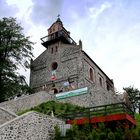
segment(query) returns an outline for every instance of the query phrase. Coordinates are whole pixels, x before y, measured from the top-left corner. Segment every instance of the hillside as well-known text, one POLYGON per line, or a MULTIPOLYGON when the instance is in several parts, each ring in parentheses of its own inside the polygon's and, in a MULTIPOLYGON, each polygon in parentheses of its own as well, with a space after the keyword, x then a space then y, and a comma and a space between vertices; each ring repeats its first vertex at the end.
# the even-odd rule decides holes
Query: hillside
POLYGON ((27 112, 31 111, 35 111, 48 115, 52 115, 52 111, 53 111, 53 115, 56 117, 63 118, 65 114, 69 114, 69 113, 71 114, 72 112, 81 111, 79 112, 84 111, 85 108, 83 107, 78 106, 68 103, 63 103, 52 101, 48 101, 50 102, 46 102, 32 108, 27 110, 23 110, 16 113, 17 115, 21 115, 27 112))

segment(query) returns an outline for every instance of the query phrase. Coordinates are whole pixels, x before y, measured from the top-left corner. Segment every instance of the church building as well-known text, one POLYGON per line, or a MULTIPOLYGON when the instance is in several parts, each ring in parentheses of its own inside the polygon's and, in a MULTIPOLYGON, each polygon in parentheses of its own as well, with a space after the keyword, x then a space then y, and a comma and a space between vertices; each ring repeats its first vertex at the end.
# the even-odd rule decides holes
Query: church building
POLYGON ((114 103, 118 102, 114 89, 114 85, 113 80, 108 77, 105 73, 88 55, 82 48, 82 41, 80 40, 78 44, 70 37, 70 32, 65 29, 62 22, 58 16, 56 21, 52 24, 48 30, 48 35, 42 38, 42 44, 46 49, 42 54, 33 61, 31 63, 30 86, 36 91, 46 90, 46 94, 54 94, 58 100, 64 102, 68 102, 79 105, 88 107, 89 106, 94 106, 107 104, 114 103))

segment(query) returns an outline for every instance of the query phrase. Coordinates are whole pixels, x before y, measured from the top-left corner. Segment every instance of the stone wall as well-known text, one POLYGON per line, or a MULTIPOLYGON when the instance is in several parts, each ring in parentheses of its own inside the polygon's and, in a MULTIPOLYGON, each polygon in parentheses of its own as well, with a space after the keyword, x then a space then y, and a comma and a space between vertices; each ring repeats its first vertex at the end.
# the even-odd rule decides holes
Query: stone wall
POLYGON ((83 63, 84 67, 83 68, 83 72, 85 80, 86 80, 93 84, 94 85, 95 85, 97 86, 93 88, 99 87, 97 88, 102 90, 103 88, 106 91, 112 90, 110 91, 114 92, 114 84, 112 80, 110 80, 110 79, 102 70, 87 54, 83 51, 83 63), (93 80, 90 79, 90 78, 90 69, 92 69, 93 73, 92 72, 93 80), (107 89, 107 84, 109 87, 109 89, 107 89), (101 82, 100 80, 101 78, 101 82))
POLYGON ((5 109, 0 107, 0 125, 6 122, 15 118, 16 116, 17 118, 17 115, 9 111, 5 110, 5 109))
MULTIPOLYGON (((54 87, 58 89, 58 91, 63 90, 61 89, 64 88, 63 82, 64 83, 69 79, 67 78, 72 79, 78 76, 78 71, 79 59, 81 59, 79 53, 81 53, 81 47, 73 45, 64 44, 60 42, 56 43, 55 43, 49 46, 47 50, 46 50, 38 57, 31 63, 31 67, 30 84, 32 88, 34 88, 35 91, 39 91, 42 90, 43 86, 46 85, 46 91, 48 92, 54 87), (52 64, 55 62, 57 62, 58 66, 56 70, 55 69, 56 80, 54 81, 52 81, 52 64), (58 47, 58 51, 55 53, 51 53, 51 49, 56 47, 56 46, 58 47)), ((64 89, 63 89, 64 92, 66 90, 64 89)), ((77 85, 77 81, 75 81, 76 83, 77 85)))
POLYGON ((64 123, 64 122, 56 118, 48 116, 34 112, 29 112, 25 114, 16 118, 0 126, 0 140, 52 140, 54 137, 55 129, 54 131, 54 126, 59 125, 64 123))
MULTIPOLYGON (((66 102, 73 104, 86 107, 92 106, 96 106, 101 105, 114 103, 119 102, 115 96, 115 94, 113 94, 110 90, 110 93, 106 91, 103 88, 101 91, 101 88, 89 88, 89 90, 87 94, 85 94, 77 96, 67 98, 63 99, 57 100, 58 101, 65 103, 68 103, 66 102)), ((8 101, 1 103, 0 102, 0 107, 4 108, 5 109, 15 113, 22 110, 29 109, 42 103, 45 102, 53 100, 56 100, 56 99, 52 93, 48 93, 44 91, 42 91, 37 93, 23 97, 18 98, 15 100, 8 101)))
POLYGON ((0 102, 0 107, 2 107, 12 112, 17 112, 21 110, 30 109, 30 108, 38 105, 44 102, 46 102, 52 100, 53 100, 53 95, 46 93, 48 92, 42 91, 31 95, 20 97, 16 99, 8 101, 1 103, 0 102))
POLYGON ((88 93, 82 95, 70 97, 68 98, 60 99, 56 100, 63 103, 69 103, 80 106, 86 107, 90 107, 103 105, 116 103, 121 102, 116 96, 117 95, 113 94, 110 90, 110 93, 105 91, 104 89, 101 90, 100 88, 99 91, 96 87, 96 89, 91 89, 93 88, 89 89, 88 93))

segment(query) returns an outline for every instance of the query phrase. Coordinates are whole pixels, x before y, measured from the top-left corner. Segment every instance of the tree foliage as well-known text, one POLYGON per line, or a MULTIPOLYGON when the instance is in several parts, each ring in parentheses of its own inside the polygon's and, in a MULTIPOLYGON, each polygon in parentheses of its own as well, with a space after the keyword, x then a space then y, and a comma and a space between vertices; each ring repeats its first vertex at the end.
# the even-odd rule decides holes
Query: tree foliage
POLYGON ((117 128, 113 131, 110 129, 105 127, 104 124, 102 124, 99 126, 95 128, 91 127, 91 125, 89 124, 87 125, 90 125, 91 129, 87 131, 88 130, 85 130, 82 126, 82 129, 81 130, 81 126, 79 126, 74 123, 71 128, 72 129, 67 130, 66 136, 65 137, 60 135, 61 134, 60 129, 58 134, 58 130, 55 129, 55 134, 56 132, 54 140, 61 140, 59 139, 64 140, 140 140, 140 136, 139 131, 140 131, 139 127, 138 129, 128 129, 122 130, 124 129, 117 128), (104 130, 103 128, 104 126, 104 130))
POLYGON ((131 103, 132 107, 132 108, 135 112, 136 110, 139 106, 139 102, 138 97, 140 95, 140 91, 138 89, 131 86, 123 88, 128 94, 128 98, 131 103))
POLYGON ((33 44, 30 40, 29 42, 29 37, 25 37, 22 31, 23 31, 23 29, 20 25, 16 23, 16 19, 14 18, 4 18, 0 20, 0 102, 1 102, 10 97, 23 91, 27 90, 28 87, 25 81, 25 77, 17 72, 20 67, 29 68, 29 64, 30 60, 33 56, 32 51, 32 46, 33 44))

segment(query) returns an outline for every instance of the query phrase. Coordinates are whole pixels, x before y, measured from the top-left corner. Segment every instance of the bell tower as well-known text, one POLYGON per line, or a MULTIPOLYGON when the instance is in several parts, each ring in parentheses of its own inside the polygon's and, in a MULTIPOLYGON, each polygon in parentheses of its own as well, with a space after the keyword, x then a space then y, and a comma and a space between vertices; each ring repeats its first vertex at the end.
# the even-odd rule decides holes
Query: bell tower
POLYGON ((41 37, 42 45, 46 48, 48 48, 48 46, 56 42, 60 41, 64 43, 65 44, 76 44, 76 43, 70 36, 70 32, 66 30, 63 26, 63 24, 60 18, 60 16, 59 14, 57 19, 56 22, 53 23, 48 30, 48 35, 42 38, 41 37))

